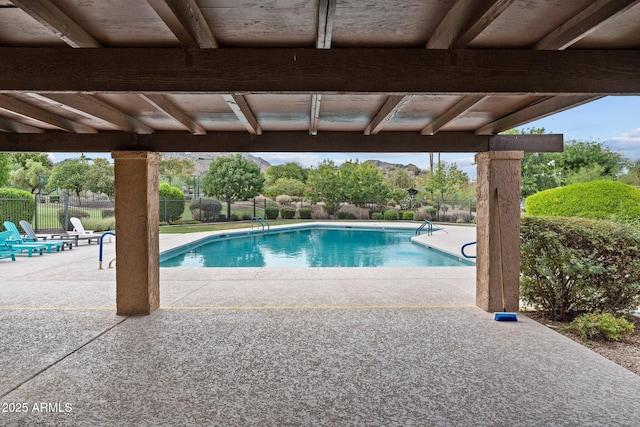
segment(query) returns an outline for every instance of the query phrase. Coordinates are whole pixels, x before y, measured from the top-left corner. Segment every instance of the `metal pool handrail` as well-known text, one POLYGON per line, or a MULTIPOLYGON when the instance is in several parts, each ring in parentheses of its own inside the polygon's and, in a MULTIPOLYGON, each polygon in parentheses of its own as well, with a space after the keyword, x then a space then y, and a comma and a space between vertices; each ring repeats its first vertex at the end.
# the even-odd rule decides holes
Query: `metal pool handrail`
POLYGON ((268 221, 261 217, 252 217, 251 222, 251 226, 253 230, 253 223, 255 222, 259 224, 262 228, 263 233, 265 230, 265 224, 267 228, 267 234, 270 230, 270 227, 268 221))
POLYGON ((424 220, 424 221, 421 225, 416 231, 415 233, 416 235, 420 235, 420 233, 426 226, 427 228, 428 235, 432 235, 433 231, 433 224, 428 220, 424 220))
POLYGON ((465 248, 469 246, 474 245, 478 242, 475 241, 465 244, 461 247, 461 251, 462 255, 466 258, 471 258, 475 259, 476 257, 477 256, 467 255, 465 252, 465 248))
MULTIPOLYGON (((103 242, 104 238, 106 235, 110 235, 115 236, 115 232, 109 231, 107 231, 100 236, 99 241, 99 269, 102 269, 103 249, 103 242)), ((109 263, 109 268, 111 268, 111 264, 115 259, 109 263)))

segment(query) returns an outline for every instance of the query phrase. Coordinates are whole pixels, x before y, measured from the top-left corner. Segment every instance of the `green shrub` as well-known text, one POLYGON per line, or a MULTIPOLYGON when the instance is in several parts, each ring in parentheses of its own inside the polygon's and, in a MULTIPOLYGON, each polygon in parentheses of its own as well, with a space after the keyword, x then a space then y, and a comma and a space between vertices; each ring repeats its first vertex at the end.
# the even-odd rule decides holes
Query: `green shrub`
POLYGON ((582 183, 546 190, 527 197, 525 204, 527 214, 537 216, 551 216, 578 217, 600 219, 610 219, 614 217, 623 218, 640 218, 640 189, 614 181, 595 181, 582 183))
POLYGON ((240 219, 239 215, 237 213, 233 212, 231 214, 231 221, 239 221, 240 219))
POLYGON ((633 310, 640 305, 640 258, 638 254, 640 247, 640 233, 631 227, 613 222, 588 219, 545 217, 523 217, 521 225, 521 272, 520 293, 522 300, 538 309, 554 320, 568 321, 583 313, 603 312, 622 313, 633 310))
POLYGON ((85 230, 92 230, 98 232, 108 231, 111 230, 115 230, 115 217, 105 218, 100 219, 87 217, 87 218, 82 219, 82 223, 85 230))
POLYGON ((162 183, 159 187, 159 191, 160 205, 159 209, 160 221, 173 222, 180 219, 183 214, 185 206, 184 193, 177 187, 173 187, 166 183, 162 183))
POLYGON ((222 205, 220 201, 210 198, 200 198, 192 201, 189 205, 189 209, 192 214, 192 218, 205 222, 209 222, 217 220, 219 216, 222 209, 222 205))
POLYGON ((252 216, 251 215, 247 213, 243 213, 241 216, 241 218, 244 222, 245 221, 251 220, 252 216))
POLYGON ((626 336, 634 333, 635 329, 634 324, 621 317, 616 317, 609 313, 589 313, 576 318, 567 328, 567 330, 579 333, 584 342, 589 342, 594 339, 602 339, 610 341, 618 341, 626 336))
POLYGON ((280 209, 280 214, 282 219, 293 219, 295 215, 296 210, 292 207, 284 207, 280 209))
POLYGON ((399 216, 398 215, 398 211, 394 209, 389 209, 384 212, 384 219, 387 220, 398 220, 399 216))
POLYGON ((311 219, 312 217, 312 212, 311 208, 301 208, 298 210, 300 219, 311 219))
MULTIPOLYGON (((86 211, 74 208, 68 208, 68 218, 75 217, 80 219, 85 229, 93 229, 85 225, 86 219, 90 218, 90 214, 86 211)), ((65 215, 65 209, 59 209, 57 214, 59 223, 64 230, 73 230, 73 225, 68 221, 66 228, 64 223, 65 215)))
POLYGON ((383 218, 383 214, 380 212, 373 212, 371 215, 371 219, 374 220, 382 220, 383 218))
POLYGON ((337 219, 341 220, 352 219, 357 219, 355 215, 353 213, 349 212, 342 211, 338 211, 336 214, 337 219))
POLYGON ((2 222, 7 221, 11 221, 20 229, 19 221, 22 220, 33 222, 35 211, 35 206, 34 197, 30 192, 11 188, 0 188, 0 219, 2 222), (13 199, 11 200, 1 200, 3 199, 13 199))
POLYGON ((415 213, 414 211, 405 211, 403 214, 403 220, 408 220, 410 221, 414 219, 415 213))
POLYGON ((278 207, 276 206, 269 206, 269 204, 265 210, 265 219, 269 220, 273 220, 277 219, 280 211, 278 207))
POLYGON ((115 217, 115 209, 103 209, 101 212, 102 219, 103 218, 110 218, 115 217))

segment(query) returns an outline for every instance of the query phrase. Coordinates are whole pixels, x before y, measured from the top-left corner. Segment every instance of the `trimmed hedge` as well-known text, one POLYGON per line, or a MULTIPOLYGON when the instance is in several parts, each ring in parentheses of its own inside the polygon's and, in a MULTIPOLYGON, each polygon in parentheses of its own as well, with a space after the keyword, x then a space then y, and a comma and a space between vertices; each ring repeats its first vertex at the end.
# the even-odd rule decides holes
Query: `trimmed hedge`
POLYGON ((273 220, 277 219, 280 211, 278 207, 270 206, 268 204, 266 209, 265 207, 265 219, 269 220, 273 220))
POLYGON ((192 218, 201 221, 215 221, 219 216, 221 212, 222 208, 221 202, 215 199, 209 198, 198 198, 200 199, 195 199, 189 204, 189 208, 192 214, 192 218))
POLYGON ((293 219, 295 215, 296 210, 292 207, 284 207, 280 209, 280 214, 282 219, 293 219))
POLYGON ((22 220, 33 222, 35 211, 35 206, 34 197, 30 192, 22 190, 10 188, 0 188, 0 218, 2 222, 6 221, 10 221, 20 228, 19 221, 22 220), (11 200, 1 200, 3 199, 13 199, 11 200))
POLYGON ((398 220, 399 217, 398 212, 397 210, 393 209, 389 209, 385 211, 384 212, 384 219, 387 220, 398 220))
POLYGON ((298 209, 300 219, 312 219, 312 212, 311 208, 299 208, 299 211, 298 209))
POLYGON ((614 181, 595 181, 584 183, 580 183, 558 188, 551 189, 540 192, 528 197, 525 203, 527 214, 535 216, 549 216, 576 217, 600 219, 631 219, 640 218, 640 189, 614 181))
POLYGON ((414 211, 404 211, 403 214, 402 219, 411 221, 414 219, 415 213, 414 211))
POLYGON ((549 217, 523 217, 521 225, 521 271, 520 294, 523 301, 541 311, 554 320, 569 321, 581 314, 598 312, 623 313, 635 310, 640 304, 640 232, 630 226, 602 220, 549 217))
POLYGON ((183 214, 185 205, 184 194, 178 187, 173 187, 166 183, 162 183, 159 187, 159 196, 160 202, 159 211, 160 221, 167 222, 173 222, 180 219, 183 214))

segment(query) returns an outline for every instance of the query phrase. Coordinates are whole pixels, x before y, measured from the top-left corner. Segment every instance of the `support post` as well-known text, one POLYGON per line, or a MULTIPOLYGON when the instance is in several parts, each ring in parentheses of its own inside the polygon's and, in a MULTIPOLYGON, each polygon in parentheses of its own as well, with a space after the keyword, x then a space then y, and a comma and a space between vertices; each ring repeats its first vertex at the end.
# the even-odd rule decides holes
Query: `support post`
POLYGON ((477 172, 477 216, 476 305, 486 311, 493 312, 502 311, 504 307, 508 311, 517 311, 519 307, 520 235, 520 205, 521 161, 524 155, 522 151, 492 151, 476 154, 477 172))
POLYGON ((112 153, 115 167, 115 178, 116 250, 117 254, 116 273, 116 293, 117 315, 147 315, 159 307, 159 218, 158 167, 161 156, 157 153, 142 151, 117 151, 112 153))

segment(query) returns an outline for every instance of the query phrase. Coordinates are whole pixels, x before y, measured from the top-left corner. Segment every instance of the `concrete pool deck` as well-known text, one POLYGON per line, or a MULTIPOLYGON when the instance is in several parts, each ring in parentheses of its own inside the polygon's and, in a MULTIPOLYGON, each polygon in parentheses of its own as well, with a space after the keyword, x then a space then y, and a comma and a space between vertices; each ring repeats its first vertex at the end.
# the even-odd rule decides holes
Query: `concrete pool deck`
MULTIPOLYGON (((542 425, 640 425, 640 377, 521 314, 518 322, 495 322, 492 315, 475 307, 475 267, 412 268, 218 269, 161 269, 161 309, 149 316, 129 317, 115 315, 115 269, 98 270, 98 246, 82 243, 71 251, 0 261, 0 339, 0 425, 102 426, 107 425, 219 425, 223 426, 340 425, 542 425)), ((475 240, 473 228, 445 226, 447 233, 430 237, 444 240, 475 240)), ((161 250, 171 249, 200 235, 160 235, 161 250)), ((104 266, 113 258, 114 243, 105 244, 104 266)))

